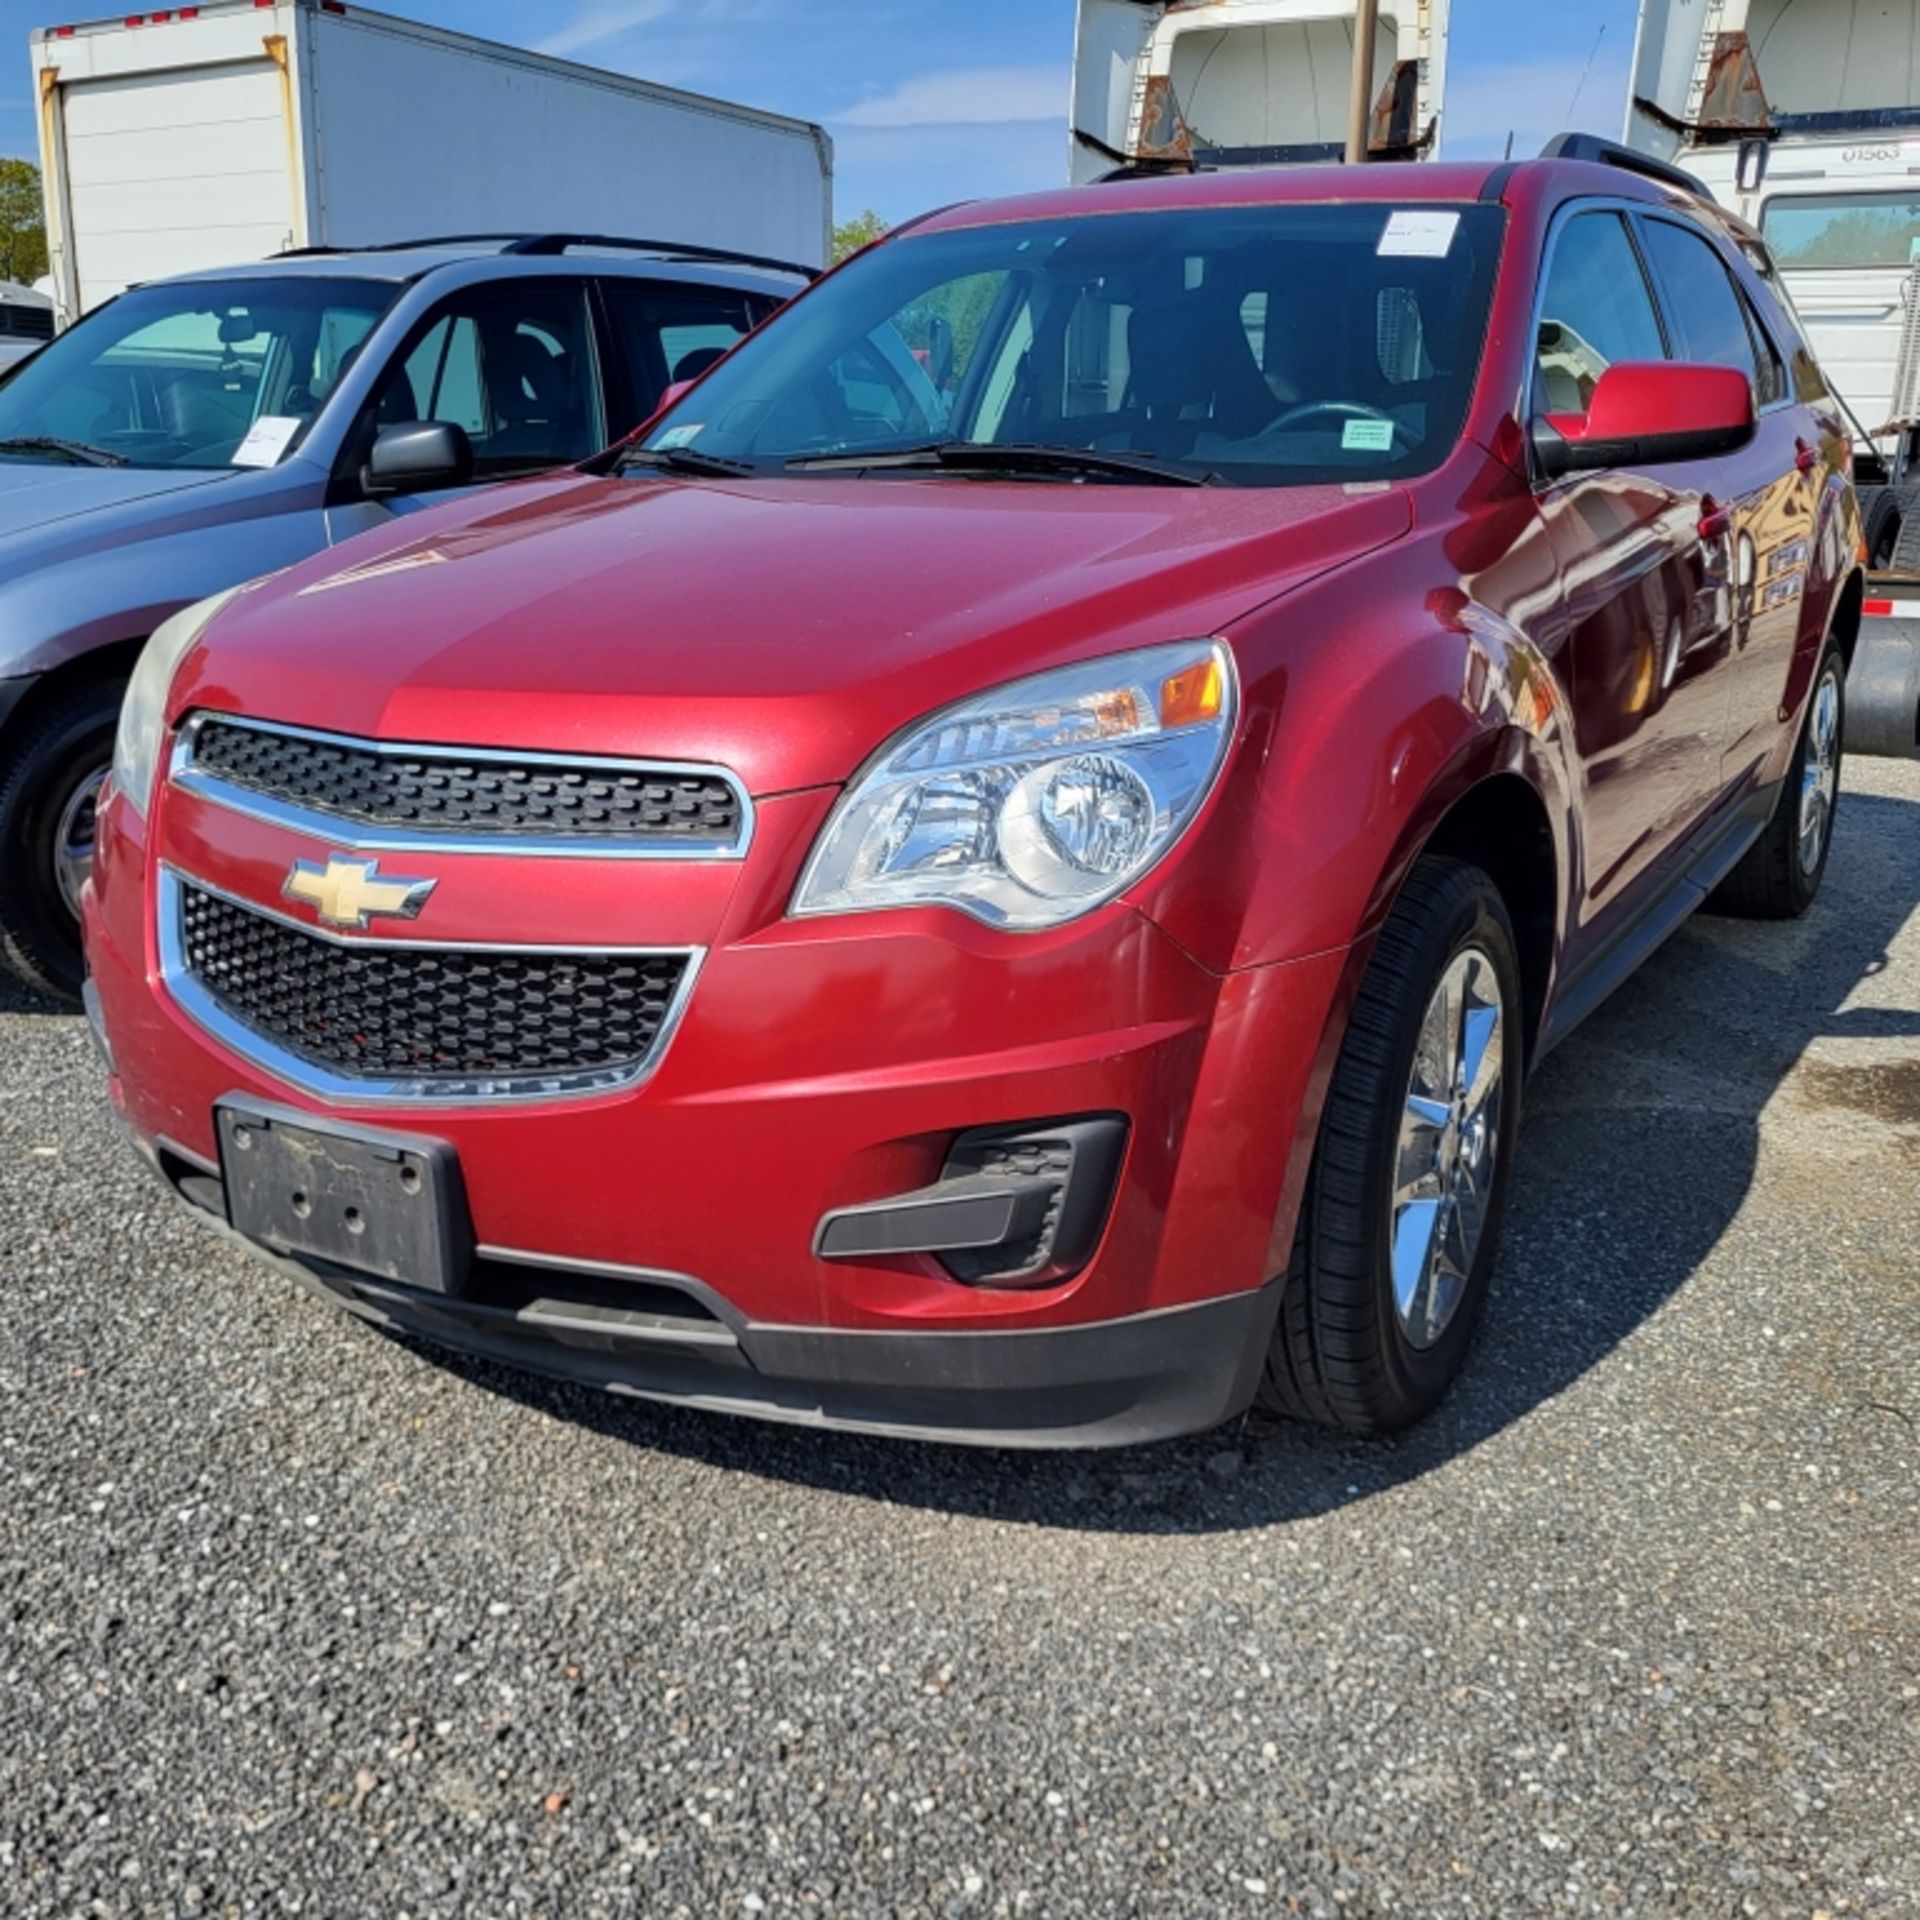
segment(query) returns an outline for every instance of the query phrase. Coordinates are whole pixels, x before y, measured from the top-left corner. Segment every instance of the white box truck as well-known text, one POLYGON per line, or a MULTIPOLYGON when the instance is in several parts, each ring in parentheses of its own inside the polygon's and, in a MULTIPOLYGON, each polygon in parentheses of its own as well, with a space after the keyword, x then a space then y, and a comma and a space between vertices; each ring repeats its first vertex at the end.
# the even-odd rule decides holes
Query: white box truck
POLYGON ((209 0, 98 21, 37 29, 33 36, 52 275, 62 325, 135 283, 305 247, 374 245, 417 237, 567 230, 716 246, 812 267, 825 264, 831 240, 832 146, 821 127, 382 15, 340 0, 209 0))
MULTIPOLYGON (((1088 182, 1120 169, 1324 164, 1344 159, 1353 70, 1355 0, 1079 0, 1072 103, 1070 177, 1088 182)), ((1418 160, 1436 156, 1443 109, 1450 0, 1382 0, 1373 60, 1375 92, 1370 148, 1375 159, 1418 160)))

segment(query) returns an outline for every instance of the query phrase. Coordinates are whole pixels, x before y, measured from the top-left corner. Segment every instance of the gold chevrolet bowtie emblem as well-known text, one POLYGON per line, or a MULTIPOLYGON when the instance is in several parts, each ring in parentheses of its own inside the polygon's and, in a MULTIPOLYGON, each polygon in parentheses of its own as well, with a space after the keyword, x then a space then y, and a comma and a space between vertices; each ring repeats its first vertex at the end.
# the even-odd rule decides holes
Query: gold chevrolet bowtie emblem
POLYGON ((373 918, 417 918, 438 881, 381 877, 376 861, 347 858, 331 854, 324 865, 305 861, 296 861, 283 887, 284 896, 312 907, 321 921, 335 927, 365 929, 373 918))

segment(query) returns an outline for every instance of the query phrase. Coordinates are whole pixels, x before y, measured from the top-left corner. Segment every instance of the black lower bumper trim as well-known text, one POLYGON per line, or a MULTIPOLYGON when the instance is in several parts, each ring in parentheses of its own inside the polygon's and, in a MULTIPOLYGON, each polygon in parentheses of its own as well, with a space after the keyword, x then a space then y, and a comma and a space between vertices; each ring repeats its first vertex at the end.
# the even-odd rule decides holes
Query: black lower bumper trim
POLYGON ((624 1324, 616 1317, 505 1310, 293 1262, 243 1240, 253 1252, 323 1297, 376 1324, 468 1355, 632 1397, 807 1426, 984 1446, 1050 1449, 1120 1447, 1206 1430, 1235 1416, 1251 1403, 1278 1313, 1280 1284, 1220 1299, 1091 1325, 1016 1332, 867 1332, 743 1323, 728 1337, 693 1340, 624 1324))
POLYGON ((478 1357, 635 1397, 810 1426, 987 1446, 1061 1449, 1129 1446, 1205 1430, 1233 1417, 1251 1403, 1278 1309, 1279 1287, 1111 1322, 1042 1331, 970 1333, 894 1333, 746 1325, 733 1346, 668 1344, 597 1326, 584 1341, 556 1319, 469 1312, 443 1297, 295 1269, 300 1281, 371 1321, 478 1357))
POLYGON ((985 1446, 1042 1449, 1121 1447, 1204 1431, 1241 1413, 1253 1400, 1279 1309, 1281 1285, 1093 1324, 1011 1331, 870 1331, 758 1323, 739 1317, 711 1289, 686 1276, 532 1263, 533 1255, 511 1255, 519 1281, 488 1298, 436 1293, 266 1248, 228 1226, 219 1175, 187 1156, 131 1136, 143 1159, 180 1196, 208 1213, 223 1234, 326 1300, 386 1329, 466 1354, 625 1396, 822 1428, 985 1446))

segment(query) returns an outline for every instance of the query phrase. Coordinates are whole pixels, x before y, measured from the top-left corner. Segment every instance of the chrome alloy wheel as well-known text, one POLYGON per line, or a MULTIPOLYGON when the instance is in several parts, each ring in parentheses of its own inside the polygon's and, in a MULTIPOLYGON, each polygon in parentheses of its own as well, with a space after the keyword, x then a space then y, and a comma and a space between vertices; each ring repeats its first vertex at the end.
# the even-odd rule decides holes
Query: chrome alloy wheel
POLYGON ((1801 785, 1798 855, 1802 872, 1811 877, 1819 872, 1832 827, 1841 759, 1840 694, 1837 665, 1830 665, 1818 684, 1811 709, 1801 785))
POLYGON ((55 878, 68 910, 77 919, 79 915, 81 893, 94 865, 97 808, 109 773, 104 766, 88 774, 74 790, 63 809, 57 826, 53 854, 55 878))
POLYGON ((1434 991, 1422 1023, 1402 1114, 1395 1162, 1390 1254, 1395 1311, 1401 1333, 1415 1350, 1428 1350, 1442 1338, 1466 1294, 1488 1214, 1504 1120, 1504 1009, 1499 977, 1488 954, 1471 945, 1453 959, 1434 991))

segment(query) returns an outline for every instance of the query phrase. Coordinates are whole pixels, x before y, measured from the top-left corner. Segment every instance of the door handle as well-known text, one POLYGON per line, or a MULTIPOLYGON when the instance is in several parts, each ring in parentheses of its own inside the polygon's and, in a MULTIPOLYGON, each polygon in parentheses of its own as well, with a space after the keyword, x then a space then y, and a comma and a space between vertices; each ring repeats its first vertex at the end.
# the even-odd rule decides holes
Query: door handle
POLYGON ((1820 464, 1820 456, 1818 450, 1803 440, 1796 440, 1796 469, 1803 475, 1812 475, 1820 464))
POLYGON ((1707 543, 1725 538, 1730 534, 1733 524, 1733 514, 1731 509, 1719 504, 1709 495, 1702 503, 1702 517, 1698 526, 1699 537, 1707 543))

